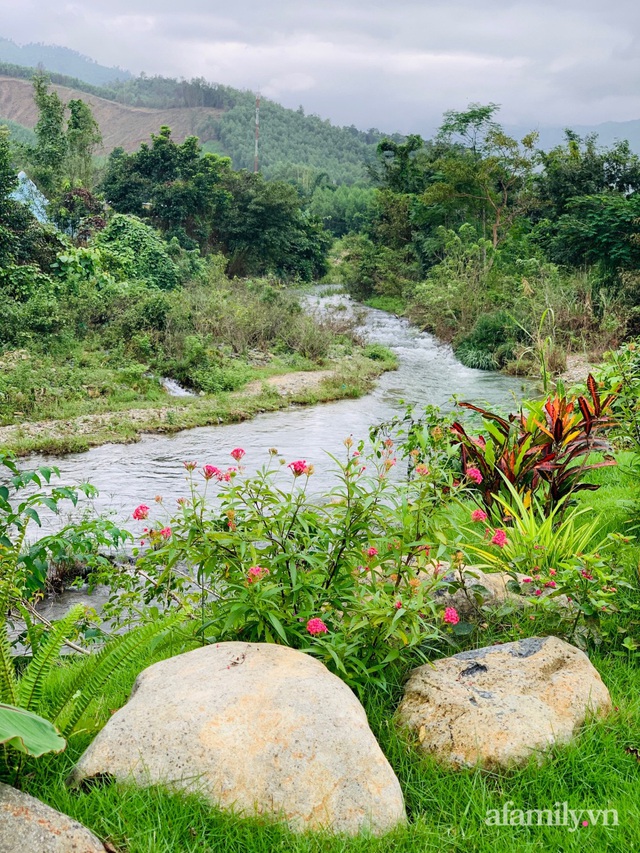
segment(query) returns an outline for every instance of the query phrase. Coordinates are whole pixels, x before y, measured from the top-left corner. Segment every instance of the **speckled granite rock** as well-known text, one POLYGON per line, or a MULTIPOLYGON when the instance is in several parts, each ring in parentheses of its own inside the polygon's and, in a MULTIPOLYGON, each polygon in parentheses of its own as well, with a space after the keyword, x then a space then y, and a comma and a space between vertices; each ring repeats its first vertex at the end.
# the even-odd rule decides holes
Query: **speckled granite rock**
POLYGON ((39 800, 10 786, 0 783, 0 853, 105 853, 105 849, 101 842, 85 827, 76 821, 46 805, 39 800))
POLYGON ((200 792, 217 805, 242 813, 267 815, 284 820, 294 831, 323 828, 352 835, 362 830, 380 835, 406 820, 400 785, 370 730, 364 710, 350 689, 315 658, 280 645, 233 643, 204 647, 153 665, 139 675, 128 703, 110 719, 78 762, 70 780, 73 785, 101 773, 142 784, 163 783, 184 790, 200 792))
POLYGON ((505 768, 524 763, 535 753, 541 757, 544 750, 555 744, 568 742, 589 713, 604 714, 610 710, 611 704, 609 693, 600 676, 582 651, 555 637, 535 638, 464 652, 415 669, 410 677, 397 715, 400 723, 416 731, 422 750, 455 767, 481 766, 491 769, 505 768))

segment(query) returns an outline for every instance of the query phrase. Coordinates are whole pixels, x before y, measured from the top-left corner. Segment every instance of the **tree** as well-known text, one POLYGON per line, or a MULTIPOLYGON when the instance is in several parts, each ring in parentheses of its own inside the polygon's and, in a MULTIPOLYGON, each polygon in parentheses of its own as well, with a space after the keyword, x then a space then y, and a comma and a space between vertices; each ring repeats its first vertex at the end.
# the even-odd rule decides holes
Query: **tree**
POLYGON ((67 175, 73 188, 79 186, 90 191, 93 185, 93 157, 96 150, 102 143, 102 136, 98 125, 87 103, 79 99, 69 100, 68 107, 70 114, 66 131, 68 152, 67 175))
POLYGON ((581 196, 591 196, 606 192, 612 192, 628 196, 640 190, 640 158, 632 152, 627 141, 619 141, 609 148, 598 148, 596 134, 589 134, 583 139, 571 130, 565 130, 565 145, 557 146, 547 153, 539 152, 543 169, 536 177, 536 192, 539 199, 542 214, 553 220, 566 213, 571 200, 581 196))
POLYGON ((55 195, 62 184, 68 149, 68 141, 66 136, 64 119, 65 105, 55 91, 49 92, 49 79, 43 72, 37 72, 33 78, 34 99, 39 113, 39 117, 35 127, 37 143, 30 151, 30 158, 34 167, 33 177, 45 194, 55 195))
POLYGON ((132 214, 149 220, 168 236, 175 235, 188 249, 198 245, 203 249, 207 248, 211 239, 213 225, 218 215, 228 202, 229 197, 222 181, 230 170, 230 159, 203 152, 196 137, 189 137, 180 145, 172 140, 170 127, 163 126, 157 135, 152 135, 151 146, 144 142, 138 152, 127 154, 121 149, 114 150, 110 156, 105 176, 100 187, 110 205, 118 212, 132 214))
POLYGON ((422 201, 427 204, 458 203, 462 202, 468 205, 470 215, 474 214, 481 219, 483 229, 490 228, 492 244, 494 248, 504 239, 514 221, 530 209, 534 199, 532 188, 534 168, 537 161, 536 145, 538 134, 532 131, 519 141, 507 135, 493 119, 497 106, 493 104, 483 107, 473 103, 466 113, 451 111, 445 114, 445 120, 439 132, 439 139, 451 146, 435 165, 440 177, 423 193, 422 201), (455 135, 459 135, 466 143, 459 147, 452 146, 455 135))

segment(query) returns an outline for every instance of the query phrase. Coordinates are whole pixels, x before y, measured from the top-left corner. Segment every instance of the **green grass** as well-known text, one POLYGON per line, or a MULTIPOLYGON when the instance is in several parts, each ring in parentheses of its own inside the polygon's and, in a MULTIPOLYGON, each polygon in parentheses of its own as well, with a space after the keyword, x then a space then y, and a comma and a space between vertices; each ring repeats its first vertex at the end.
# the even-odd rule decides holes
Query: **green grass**
MULTIPOLYGON (((103 400, 85 401, 77 407, 68 399, 57 414, 58 420, 41 428, 31 428, 26 422, 0 439, 0 450, 9 451, 21 457, 36 452, 59 454, 85 451, 91 447, 107 443, 131 443, 139 440, 142 434, 152 432, 169 434, 193 427, 240 422, 265 412, 285 408, 292 404, 307 405, 360 396, 370 391, 376 378, 385 371, 396 368, 396 358, 387 350, 377 347, 367 356, 366 351, 324 364, 324 368, 334 372, 315 387, 303 388, 285 397, 266 384, 258 394, 231 392, 190 398, 171 398, 161 391, 150 398, 118 399, 113 394, 103 400), (88 414, 104 416, 77 426, 75 431, 69 429, 68 419, 88 414)), ((254 379, 288 372, 286 366, 272 366, 255 371, 254 379)), ((301 368, 297 362, 289 370, 301 368)), ((52 409, 50 417, 56 417, 52 409)))
MULTIPOLYGON (((555 749, 541 767, 534 763, 511 773, 453 772, 420 755, 408 737, 394 726, 392 716, 401 694, 400 682, 391 696, 372 689, 365 702, 371 726, 399 778, 405 796, 409 823, 382 839, 365 838, 348 839, 319 834, 295 835, 278 825, 260 820, 242 819, 215 809, 197 797, 172 794, 160 787, 143 789, 112 783, 75 793, 64 786, 64 779, 92 736, 84 733, 72 738, 66 753, 28 764, 22 787, 80 821, 118 849, 132 853, 175 851, 286 851, 367 852, 390 851, 487 851, 618 851, 635 850, 640 842, 639 762, 629 748, 640 747, 640 669, 635 661, 598 655, 592 658, 611 691, 615 710, 607 720, 590 721, 570 746, 555 749), (544 809, 568 801, 570 809, 617 809, 620 825, 581 827, 573 834, 565 827, 494 827, 485 825, 487 809, 501 809, 506 801, 513 801, 512 809, 544 809)), ((121 706, 137 670, 150 662, 141 660, 112 684, 98 707, 98 716, 103 723, 112 709, 121 706)), ((299 784, 314 784, 311 777, 299 784)))
POLYGON ((403 315, 407 307, 407 302, 401 297, 395 296, 374 295, 365 300, 364 304, 372 308, 388 312, 394 314, 403 315))

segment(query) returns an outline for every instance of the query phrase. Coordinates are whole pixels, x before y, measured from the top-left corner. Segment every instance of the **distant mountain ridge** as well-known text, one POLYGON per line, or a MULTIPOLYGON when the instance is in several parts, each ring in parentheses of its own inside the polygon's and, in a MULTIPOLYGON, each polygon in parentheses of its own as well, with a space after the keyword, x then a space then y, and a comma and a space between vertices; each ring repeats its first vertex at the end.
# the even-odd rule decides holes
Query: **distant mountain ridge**
POLYGON ((0 61, 21 66, 34 67, 41 65, 47 70, 72 77, 76 77, 88 83, 100 86, 107 84, 115 80, 125 80, 130 79, 135 76, 129 71, 116 67, 108 67, 101 65, 91 58, 65 47, 35 43, 19 45, 8 39, 0 37, 0 61))
MULTIPOLYGON (((8 126, 13 137, 19 141, 30 141, 37 117, 29 80, 37 66, 44 66, 64 101, 79 97, 89 103, 102 130, 105 154, 117 146, 133 152, 164 124, 171 126, 174 139, 179 142, 189 135, 198 135, 206 150, 230 156, 235 168, 253 169, 255 94, 197 78, 190 81, 142 74, 136 77, 124 69, 103 66, 75 51, 54 45, 32 44, 20 46, 0 36, 0 123, 8 126)), ((375 127, 365 132, 355 127, 339 127, 315 115, 305 115, 304 109, 290 110, 266 98, 261 102, 260 169, 266 177, 293 178, 310 188, 316 181, 327 180, 333 184, 361 182, 366 179, 366 164, 375 160, 376 144, 386 136, 400 142, 403 137, 397 134, 386 134, 375 127)), ((627 139, 635 152, 640 154, 640 124, 639 120, 574 126, 573 130, 582 136, 596 132, 600 146, 608 146, 620 139, 627 139)), ((564 129, 560 127, 541 127, 539 144, 545 151, 564 142, 564 129)), ((536 126, 505 126, 505 132, 520 139, 536 126)))

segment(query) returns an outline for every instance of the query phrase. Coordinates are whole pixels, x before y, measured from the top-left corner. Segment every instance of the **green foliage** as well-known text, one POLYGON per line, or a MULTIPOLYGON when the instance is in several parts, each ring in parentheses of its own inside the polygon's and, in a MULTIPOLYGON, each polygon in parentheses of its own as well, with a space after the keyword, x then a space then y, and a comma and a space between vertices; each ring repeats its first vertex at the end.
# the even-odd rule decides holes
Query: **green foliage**
POLYGON ((491 544, 486 540, 492 535, 468 528, 466 532, 468 544, 463 547, 478 568, 510 573, 513 580, 508 586, 513 592, 530 596, 532 602, 548 608, 559 604, 561 617, 568 623, 567 637, 573 640, 582 619, 593 629, 604 612, 619 612, 619 606, 623 606, 621 593, 623 587, 629 587, 623 568, 613 553, 621 538, 619 534, 602 535, 602 517, 593 514, 588 507, 565 507, 561 501, 550 513, 535 496, 526 503, 511 484, 507 483, 510 500, 495 496, 505 519, 503 544, 491 544), (560 596, 569 596, 564 600, 558 600, 560 596))
POLYGON ((599 436, 613 427, 611 411, 616 391, 603 398, 597 391, 595 380, 590 374, 588 381, 589 400, 586 396, 571 397, 557 394, 541 402, 526 401, 520 414, 505 417, 469 403, 459 404, 481 415, 487 435, 471 436, 459 422, 452 423, 452 431, 460 448, 463 473, 474 472, 482 501, 489 512, 495 512, 496 495, 508 499, 512 489, 525 500, 530 501, 533 495, 539 492, 547 513, 552 513, 580 490, 597 490, 597 485, 584 482, 585 473, 614 463, 609 442, 599 436), (588 460, 592 453, 605 453, 604 461, 593 463, 588 460))
POLYGON ((68 149, 68 141, 65 133, 64 120, 65 106, 56 91, 49 92, 49 79, 45 74, 39 72, 33 76, 34 98, 39 115, 35 128, 37 143, 30 154, 34 167, 34 178, 45 194, 55 194, 60 188, 64 175, 64 170, 68 149))
POLYGON ((112 255, 119 263, 121 276, 145 282, 162 290, 170 290, 179 284, 179 272, 176 265, 169 256, 166 244, 156 231, 137 217, 117 214, 110 218, 108 225, 95 237, 94 244, 98 249, 105 247, 112 251, 112 255))
POLYGON ((459 340, 454 347, 455 353, 459 360, 468 367, 491 370, 502 367, 513 358, 515 346, 521 334, 511 315, 505 311, 497 311, 480 315, 473 326, 470 334, 459 340))
MULTIPOLYGON (((253 476, 205 464, 196 475, 196 463, 184 463, 191 476, 191 496, 180 503, 178 515, 151 523, 142 536, 149 548, 139 553, 135 572, 101 579, 128 594, 109 608, 109 616, 127 621, 127 607, 138 613, 140 599, 156 607, 182 600, 201 607, 203 643, 230 640, 277 642, 299 648, 320 658, 326 665, 361 692, 373 683, 385 686, 387 666, 411 653, 419 655, 439 635, 437 605, 432 593, 437 581, 419 583, 431 549, 436 559, 446 553, 446 539, 439 528, 451 499, 453 472, 439 463, 438 454, 431 455, 429 471, 416 466, 416 475, 402 484, 388 478, 396 462, 392 440, 379 441, 366 457, 346 439, 347 459, 337 465, 338 485, 325 500, 308 492, 314 466, 300 459, 281 469, 286 463, 272 450, 271 463, 253 476), (207 498, 215 483, 221 491, 211 507, 207 498), (201 591, 193 591, 192 577, 196 578, 201 591), (280 484, 287 474, 291 479, 289 487, 280 484), (196 484, 205 481, 202 493, 196 484)), ((146 519, 148 508, 140 506, 133 517, 146 519)), ((230 454, 240 463, 245 452, 238 448, 230 454)))
POLYGON ((60 752, 66 747, 66 741, 49 721, 38 715, 15 706, 0 703, 0 746, 6 745, 22 753, 35 757, 39 757, 48 752, 60 752))

